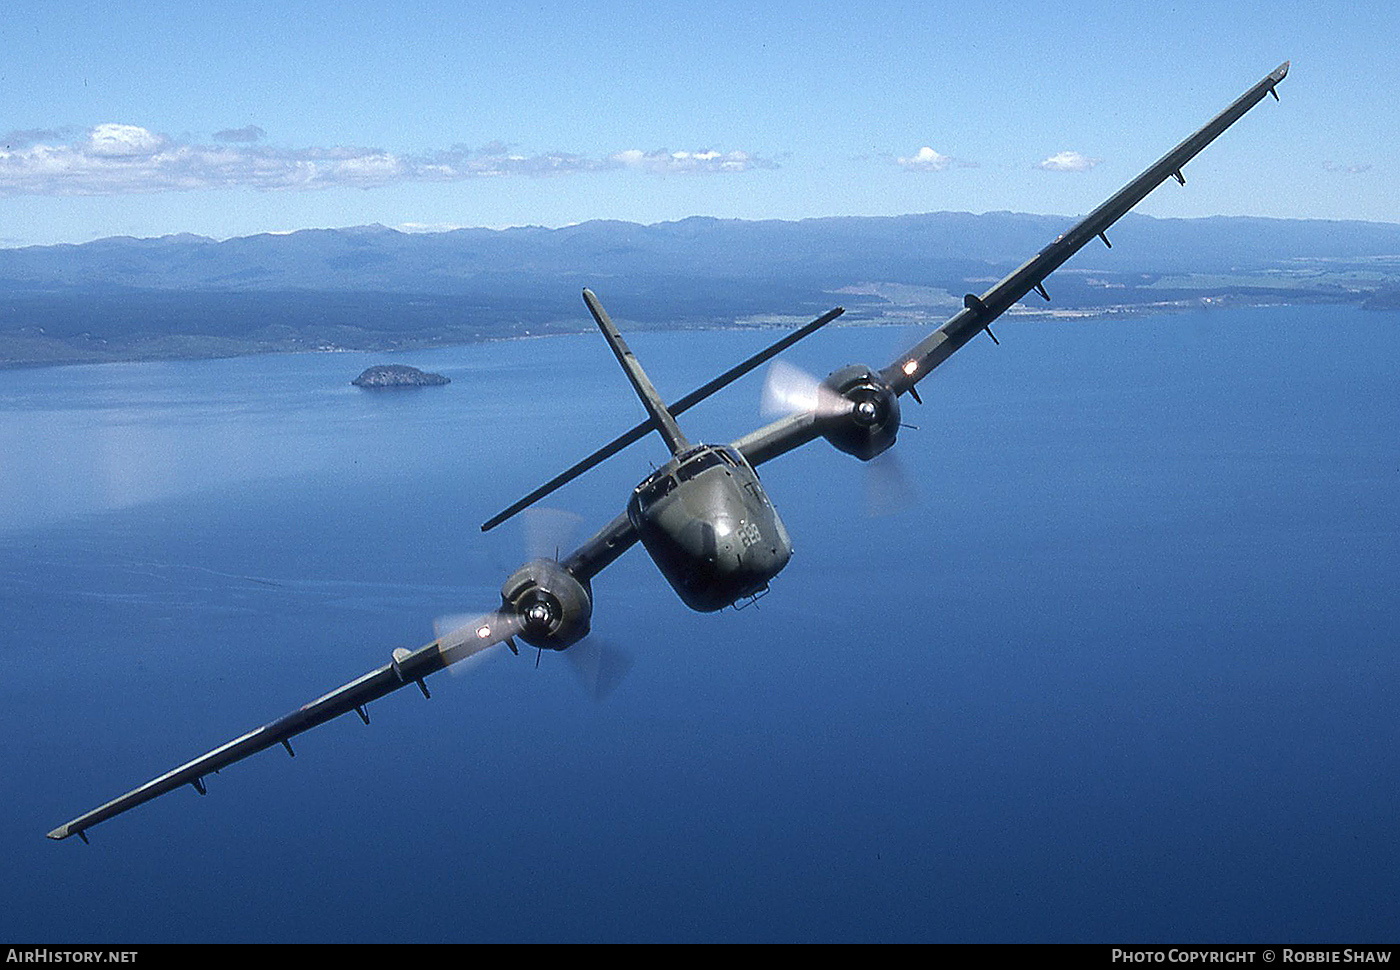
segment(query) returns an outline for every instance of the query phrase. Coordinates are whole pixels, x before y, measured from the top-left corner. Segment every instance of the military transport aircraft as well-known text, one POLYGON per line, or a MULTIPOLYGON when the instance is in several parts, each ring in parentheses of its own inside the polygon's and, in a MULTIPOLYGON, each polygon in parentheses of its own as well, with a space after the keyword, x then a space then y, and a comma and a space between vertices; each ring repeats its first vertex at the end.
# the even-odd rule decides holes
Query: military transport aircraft
POLYGON ((756 467, 818 437, 865 462, 891 448, 901 425, 900 397, 906 393, 921 404, 916 385, 943 361, 985 329, 1005 311, 1032 291, 1049 300, 1044 280, 1094 237, 1111 247, 1105 230, 1169 177, 1184 185, 1183 166, 1268 94, 1287 76, 1286 61, 1072 228, 981 295, 966 294, 963 308, 935 331, 880 370, 853 364, 836 370, 818 384, 804 406, 730 444, 693 444, 676 424, 678 415, 841 314, 837 307, 667 407, 593 292, 583 290, 584 301, 648 413, 647 419, 483 524, 488 530, 648 433, 658 431, 672 457, 637 485, 620 514, 566 557, 528 561, 503 583, 500 608, 413 651, 396 648, 389 663, 264 726, 235 739, 49 832, 56 841, 76 834, 86 843, 88 828, 187 783, 204 795, 206 775, 278 743, 294 754, 289 740, 300 733, 352 710, 368 725, 367 704, 412 683, 427 697, 426 676, 499 643, 518 653, 517 639, 541 649, 563 651, 590 633, 593 578, 639 540, 684 603, 695 611, 715 611, 761 594, 789 561, 793 546, 757 475, 756 467))

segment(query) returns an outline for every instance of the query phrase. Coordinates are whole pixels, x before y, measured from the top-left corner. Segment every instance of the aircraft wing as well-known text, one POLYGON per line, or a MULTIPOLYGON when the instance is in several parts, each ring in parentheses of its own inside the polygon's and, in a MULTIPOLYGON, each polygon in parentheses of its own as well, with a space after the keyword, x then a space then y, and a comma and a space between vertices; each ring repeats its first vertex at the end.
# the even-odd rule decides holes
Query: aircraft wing
MULTIPOLYGON (((367 704, 414 682, 427 695, 424 677, 500 642, 513 645, 523 623, 517 615, 496 612, 413 651, 395 649, 391 662, 274 721, 237 738, 51 831, 47 837, 58 840, 77 834, 86 843, 86 829, 188 783, 203 795, 206 775, 280 743, 292 754, 290 738, 353 710, 368 724, 367 704)), ((1287 62, 1260 81, 1216 117, 1067 232, 981 296, 967 295, 964 309, 880 372, 882 377, 898 394, 913 390, 918 381, 1033 289, 1044 292, 1043 280, 1096 235, 1108 243, 1104 231, 1169 176, 1183 182, 1181 167, 1267 94, 1287 75, 1287 62)), ((817 437, 822 431, 818 413, 807 411, 782 418, 734 443, 755 466, 817 437)), ((618 516, 560 563, 581 582, 588 582, 636 542, 638 535, 625 513, 618 516)), ((839 307, 689 395, 683 402, 694 403, 753 367, 798 337, 811 332, 840 313, 839 307)), ((648 421, 602 450, 609 454, 655 427, 648 421)), ((601 459, 594 455, 579 464, 585 468, 601 459)))
POLYGON ((521 629, 518 616, 493 612, 414 651, 398 648, 391 662, 274 721, 237 738, 47 833, 50 839, 60 840, 75 834, 87 843, 85 829, 186 784, 205 794, 204 776, 281 742, 293 756, 290 738, 352 710, 368 725, 366 704, 409 684, 415 684, 428 696, 424 677, 498 643, 507 642, 514 648, 513 638, 521 629))
MULTIPOLYGON (((1049 299, 1043 281, 1087 243, 1097 237, 1110 246, 1106 230, 1163 182, 1172 177, 1184 185, 1183 166, 1268 94, 1278 97, 1275 88, 1286 76, 1290 65, 1287 61, 1264 77, 1204 126, 1195 132, 1073 227, 980 296, 967 293, 962 310, 880 372, 880 376, 898 395, 913 390, 920 380, 984 329, 1006 310, 1034 290, 1049 299)), ((733 443, 754 466, 816 438, 821 432, 814 412, 800 412, 774 422, 733 443)))

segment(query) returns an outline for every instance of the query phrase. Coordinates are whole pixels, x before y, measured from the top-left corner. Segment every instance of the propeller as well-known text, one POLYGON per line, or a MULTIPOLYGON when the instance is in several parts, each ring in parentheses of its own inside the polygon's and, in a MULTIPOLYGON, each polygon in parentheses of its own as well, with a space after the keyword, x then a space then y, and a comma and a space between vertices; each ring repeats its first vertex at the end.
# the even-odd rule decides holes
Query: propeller
MULTIPOLYGON (((582 520, 581 516, 563 509, 543 507, 525 509, 520 518, 520 540, 528 559, 553 559, 571 547, 570 543, 582 520)), ((526 625, 527 618, 498 610, 488 613, 456 613, 438 616, 433 623, 435 637, 440 638, 466 630, 475 631, 493 624, 510 623, 512 628, 511 637, 518 636, 526 625)), ((472 654, 449 668, 452 674, 458 676, 473 670, 492 657, 499 656, 501 652, 497 644, 472 654)), ((493 557, 499 570, 507 573, 506 560, 518 558, 519 549, 508 552, 503 548, 511 543, 498 543, 493 557)), ((509 646, 513 653, 518 652, 519 644, 509 646)))
POLYGON ((591 635, 563 652, 583 688, 595 703, 602 703, 617 689, 630 671, 635 662, 630 653, 609 641, 591 635))
POLYGON ((865 462, 865 494, 867 515, 882 516, 897 514, 919 505, 919 493, 907 473, 901 458, 892 448, 865 462))
MULTIPOLYGON (((765 416, 771 417, 815 410, 819 420, 842 418, 855 412, 857 422, 864 416, 873 420, 875 404, 870 401, 854 402, 838 393, 817 377, 787 362, 779 360, 770 365, 764 383, 761 408, 765 416), (862 409, 872 409, 868 416, 862 414, 862 409)), ((866 513, 871 516, 892 515, 918 505, 918 494, 897 454, 891 448, 865 462, 865 492, 866 513)))
POLYGON ((474 670, 492 657, 499 655, 507 640, 516 637, 524 627, 524 620, 517 615, 494 611, 486 614, 455 614, 438 617, 434 622, 434 636, 441 641, 444 653, 454 658, 448 669, 452 675, 458 676, 474 670))
POLYGON ((778 359, 769 366, 763 387, 761 409, 764 416, 775 417, 806 411, 815 411, 819 419, 838 418, 850 413, 854 404, 829 388, 813 375, 796 366, 778 359))
MULTIPOLYGON (((522 512, 520 533, 528 561, 501 591, 515 605, 484 614, 452 614, 439 617, 434 624, 436 635, 447 643, 463 642, 463 660, 449 668, 455 673, 472 670, 487 659, 500 654, 499 644, 517 636, 525 639, 506 644, 514 651, 559 621, 559 611, 570 609, 568 596, 553 595, 560 592, 556 584, 573 585, 581 596, 587 595, 557 564, 558 557, 571 549, 582 518, 573 512, 549 507, 533 507, 522 512), (510 588, 523 573, 529 581, 543 584, 519 598, 510 588), (491 644, 477 650, 473 641, 491 640, 491 644)), ((622 649, 590 635, 562 650, 549 649, 549 653, 562 652, 587 694, 596 702, 603 701, 618 687, 633 665, 632 657, 622 649)), ((545 651, 536 656, 537 664, 545 651)))
POLYGON ((549 507, 535 506, 522 511, 521 518, 525 550, 529 559, 556 559, 563 553, 570 551, 583 519, 580 515, 567 510, 549 507))

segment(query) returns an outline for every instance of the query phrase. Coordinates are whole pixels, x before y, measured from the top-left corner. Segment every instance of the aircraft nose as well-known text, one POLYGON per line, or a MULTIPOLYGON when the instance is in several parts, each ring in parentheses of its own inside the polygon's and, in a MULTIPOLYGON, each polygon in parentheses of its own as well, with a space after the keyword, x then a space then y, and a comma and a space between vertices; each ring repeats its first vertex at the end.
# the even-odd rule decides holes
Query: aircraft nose
POLYGON ((702 555, 713 562, 720 572, 728 572, 738 567, 741 559, 742 545, 739 540, 740 524, 728 517, 717 517, 711 522, 701 521, 696 523, 699 534, 699 548, 702 555))

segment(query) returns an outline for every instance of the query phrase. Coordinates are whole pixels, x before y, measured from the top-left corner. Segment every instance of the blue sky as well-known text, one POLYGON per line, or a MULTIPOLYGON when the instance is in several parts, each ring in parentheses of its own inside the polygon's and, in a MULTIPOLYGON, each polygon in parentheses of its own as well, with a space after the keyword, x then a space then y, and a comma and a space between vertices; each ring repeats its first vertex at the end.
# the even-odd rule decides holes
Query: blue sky
POLYGON ((1293 61, 1280 103, 1264 103, 1189 166, 1187 188, 1164 187, 1138 209, 1160 217, 1226 214, 1400 221, 1400 131, 1388 81, 1400 15, 1392 4, 1125 2, 906 4, 568 4, 279 2, 22 5, 0 23, 0 246, 86 241, 108 235, 192 232, 218 237, 378 222, 397 227, 561 225, 600 217, 652 222, 702 215, 750 219, 1000 210, 1071 214, 1087 211, 1280 62, 1293 61))

